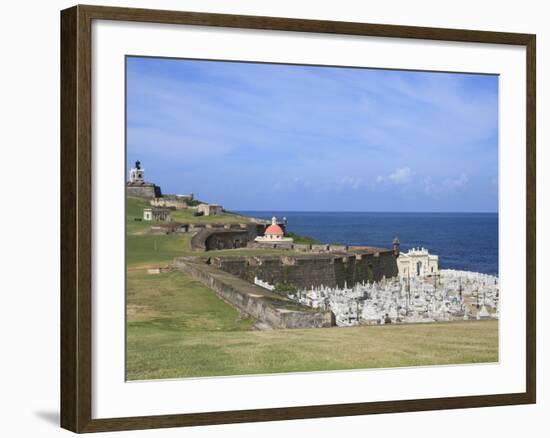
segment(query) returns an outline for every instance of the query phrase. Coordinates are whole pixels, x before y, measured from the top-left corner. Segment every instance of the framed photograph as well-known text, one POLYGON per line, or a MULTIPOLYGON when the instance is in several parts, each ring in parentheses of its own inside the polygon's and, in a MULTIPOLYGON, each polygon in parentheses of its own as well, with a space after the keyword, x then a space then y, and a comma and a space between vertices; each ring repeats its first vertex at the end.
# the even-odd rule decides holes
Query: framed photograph
POLYGON ((535 321, 535 35, 344 22, 86 6, 76 6, 61 12, 61 424, 76 433, 536 403, 535 321))

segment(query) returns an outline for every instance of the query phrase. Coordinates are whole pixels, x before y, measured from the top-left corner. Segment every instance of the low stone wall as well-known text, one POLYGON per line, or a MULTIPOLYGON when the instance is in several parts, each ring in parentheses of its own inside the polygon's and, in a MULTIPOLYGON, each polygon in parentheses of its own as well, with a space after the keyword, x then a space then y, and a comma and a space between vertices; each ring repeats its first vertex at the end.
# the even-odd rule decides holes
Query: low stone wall
POLYGON ((382 248, 364 247, 344 245, 328 244, 310 244, 290 243, 284 242, 280 243, 274 242, 251 242, 248 247, 259 248, 268 248, 290 250, 309 253, 324 254, 331 253, 329 254, 346 253, 350 252, 355 253, 362 253, 362 250, 367 249, 371 252, 386 252, 390 249, 382 248))
POLYGON ((294 255, 270 257, 214 257, 211 261, 211 265, 253 283, 255 277, 274 285, 285 284, 293 286, 299 289, 322 286, 343 288, 346 284, 350 286, 362 282, 380 281, 383 277, 390 278, 397 275, 397 267, 396 260, 391 250, 377 252, 357 253, 349 253, 345 255, 323 254, 294 255))
POLYGON ((272 328, 309 328, 330 327, 335 325, 334 315, 329 311, 317 311, 301 306, 286 298, 258 287, 232 275, 204 263, 204 260, 189 258, 176 258, 173 266, 187 273, 215 291, 220 298, 237 308, 242 312, 255 318, 272 328))

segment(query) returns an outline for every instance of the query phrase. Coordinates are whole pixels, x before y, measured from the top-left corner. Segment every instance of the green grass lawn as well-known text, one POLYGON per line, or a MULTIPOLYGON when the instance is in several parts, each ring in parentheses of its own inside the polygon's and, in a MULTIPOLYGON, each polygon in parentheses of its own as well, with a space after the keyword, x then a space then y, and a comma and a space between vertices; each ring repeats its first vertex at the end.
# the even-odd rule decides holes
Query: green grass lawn
POLYGON ((215 293, 197 281, 180 272, 150 275, 137 271, 128 273, 127 312, 127 376, 129 380, 289 372, 468 363, 494 362, 498 360, 498 321, 477 321, 431 324, 374 326, 366 327, 259 331, 252 330, 254 320, 241 317, 238 311, 218 298, 215 293))
POLYGON ((193 254, 198 256, 202 253, 195 253, 191 251, 190 242, 190 236, 173 234, 167 235, 132 235, 128 234, 126 239, 127 259, 127 264, 130 268, 137 265, 161 265, 171 263, 175 257, 193 254))
POLYGON ((150 275, 142 271, 130 272, 127 279, 127 316, 130 327, 141 329, 152 329, 163 333, 167 331, 188 332, 196 332, 248 330, 252 327, 254 320, 247 318, 242 318, 237 310, 220 300, 217 295, 201 283, 185 274, 177 271, 155 275, 150 275))

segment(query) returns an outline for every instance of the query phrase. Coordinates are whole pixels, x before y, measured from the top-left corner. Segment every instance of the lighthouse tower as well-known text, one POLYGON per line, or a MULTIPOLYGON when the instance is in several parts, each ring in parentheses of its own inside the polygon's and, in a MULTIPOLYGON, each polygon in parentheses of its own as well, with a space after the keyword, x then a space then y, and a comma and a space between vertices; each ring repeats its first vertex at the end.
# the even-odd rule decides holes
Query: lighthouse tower
POLYGON ((145 181, 144 175, 144 171, 139 160, 137 160, 129 172, 129 177, 126 186, 126 192, 127 196, 147 199, 160 198, 162 195, 161 188, 153 183, 145 181))
POLYGON ((141 164, 139 160, 135 162, 135 166, 130 170, 129 177, 129 183, 137 185, 142 184, 145 182, 144 177, 144 170, 141 166, 141 164))

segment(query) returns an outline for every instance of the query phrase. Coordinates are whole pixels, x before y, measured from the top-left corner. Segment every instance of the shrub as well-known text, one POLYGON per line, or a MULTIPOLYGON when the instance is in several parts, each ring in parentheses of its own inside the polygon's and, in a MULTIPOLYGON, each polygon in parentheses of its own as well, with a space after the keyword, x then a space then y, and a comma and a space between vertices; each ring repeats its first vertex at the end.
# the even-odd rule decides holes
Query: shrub
POLYGON ((286 237, 290 237, 294 239, 294 243, 301 244, 320 244, 321 242, 313 238, 306 236, 299 235, 291 232, 284 233, 286 237))

